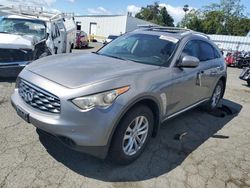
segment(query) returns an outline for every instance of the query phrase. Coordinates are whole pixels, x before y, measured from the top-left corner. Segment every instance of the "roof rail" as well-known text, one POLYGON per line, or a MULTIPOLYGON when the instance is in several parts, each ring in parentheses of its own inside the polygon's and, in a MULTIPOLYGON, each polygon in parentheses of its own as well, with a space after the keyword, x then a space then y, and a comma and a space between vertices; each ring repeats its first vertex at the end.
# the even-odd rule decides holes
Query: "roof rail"
POLYGON ((172 27, 168 27, 152 25, 138 25, 139 29, 145 29, 153 31, 160 31, 174 33, 172 32, 177 33, 181 33, 182 37, 183 36, 191 34, 200 36, 206 38, 210 40, 210 37, 203 33, 194 31, 190 29, 184 28, 172 27))
POLYGON ((192 31, 192 30, 185 28, 171 27, 161 26, 155 25, 151 24, 153 25, 138 25, 139 28, 150 30, 157 31, 173 32, 178 33, 176 32, 181 32, 192 31))
POLYGON ((73 14, 57 13, 53 12, 45 11, 43 7, 28 6, 20 5, 9 5, 11 6, 0 5, 0 12, 2 12, 8 14, 12 14, 26 17, 31 18, 35 18, 33 17, 40 19, 38 18, 49 20, 49 21, 61 19, 67 17, 74 17, 74 15, 73 14))
POLYGON ((210 40, 210 37, 207 35, 203 33, 191 30, 186 32, 185 32, 180 35, 184 36, 189 34, 196 35, 206 38, 210 40))
POLYGON ((176 32, 181 32, 192 31, 189 29, 185 28, 171 27, 163 27, 159 26, 161 27, 153 27, 150 29, 155 30, 163 31, 176 32))

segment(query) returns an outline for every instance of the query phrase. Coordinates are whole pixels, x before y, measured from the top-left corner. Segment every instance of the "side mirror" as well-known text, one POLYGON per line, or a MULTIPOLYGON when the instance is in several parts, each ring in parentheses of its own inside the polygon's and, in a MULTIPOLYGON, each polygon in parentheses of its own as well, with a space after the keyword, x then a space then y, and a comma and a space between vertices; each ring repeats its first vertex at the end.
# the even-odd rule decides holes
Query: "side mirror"
POLYGON ((183 56, 181 59, 179 65, 178 63, 178 67, 190 68, 194 68, 199 66, 199 61, 200 63, 199 59, 193 56, 183 56))

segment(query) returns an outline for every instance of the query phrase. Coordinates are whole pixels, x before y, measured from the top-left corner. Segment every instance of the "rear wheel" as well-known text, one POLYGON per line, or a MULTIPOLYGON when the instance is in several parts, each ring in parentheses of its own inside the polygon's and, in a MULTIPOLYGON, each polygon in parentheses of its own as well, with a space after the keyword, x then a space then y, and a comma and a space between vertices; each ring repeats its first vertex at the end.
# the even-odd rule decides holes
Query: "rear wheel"
POLYGON ((120 164, 128 164, 136 160, 141 154, 144 150, 147 144, 151 137, 153 129, 153 125, 154 121, 152 111, 146 106, 143 105, 136 107, 129 111, 122 120, 118 126, 117 130, 115 131, 110 150, 109 156, 111 161, 120 164))
POLYGON ((207 104, 206 105, 206 109, 210 111, 218 107, 220 100, 222 99, 225 87, 222 81, 220 80, 219 80, 213 92, 213 94, 211 98, 207 104))

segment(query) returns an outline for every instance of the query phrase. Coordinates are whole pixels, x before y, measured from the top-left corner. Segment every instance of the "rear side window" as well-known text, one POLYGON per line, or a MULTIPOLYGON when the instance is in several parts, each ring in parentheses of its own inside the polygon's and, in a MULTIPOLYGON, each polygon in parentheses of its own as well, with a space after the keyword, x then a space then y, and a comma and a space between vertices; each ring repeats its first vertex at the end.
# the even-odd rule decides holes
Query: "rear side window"
POLYGON ((217 52, 219 51, 214 48, 215 58, 221 58, 222 52, 217 52))
POLYGON ((215 51, 214 46, 213 48, 210 44, 206 43, 208 42, 200 41, 200 61, 206 61, 218 58, 218 57, 215 56, 215 51))

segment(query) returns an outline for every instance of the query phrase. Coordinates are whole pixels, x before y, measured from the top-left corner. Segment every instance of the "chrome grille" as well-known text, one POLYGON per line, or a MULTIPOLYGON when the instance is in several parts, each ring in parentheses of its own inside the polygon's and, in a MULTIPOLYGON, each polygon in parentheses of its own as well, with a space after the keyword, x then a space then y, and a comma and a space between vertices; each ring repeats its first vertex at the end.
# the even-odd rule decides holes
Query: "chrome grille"
POLYGON ((35 108, 46 112, 55 113, 60 113, 60 99, 54 95, 29 83, 23 80, 19 80, 18 86, 18 90, 19 94, 25 102, 35 108))

